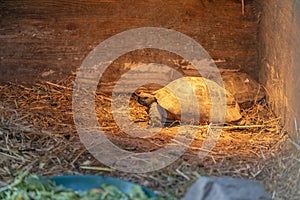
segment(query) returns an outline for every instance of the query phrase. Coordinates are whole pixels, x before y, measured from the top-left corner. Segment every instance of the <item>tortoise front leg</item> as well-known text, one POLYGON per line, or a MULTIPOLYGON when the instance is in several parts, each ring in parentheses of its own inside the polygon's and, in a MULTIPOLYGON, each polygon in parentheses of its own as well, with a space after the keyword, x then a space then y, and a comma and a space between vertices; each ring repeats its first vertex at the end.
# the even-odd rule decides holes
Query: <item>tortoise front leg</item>
POLYGON ((155 102, 153 104, 152 102, 149 112, 149 125, 152 127, 163 127, 166 119, 167 118, 167 114, 165 110, 159 105, 155 102))

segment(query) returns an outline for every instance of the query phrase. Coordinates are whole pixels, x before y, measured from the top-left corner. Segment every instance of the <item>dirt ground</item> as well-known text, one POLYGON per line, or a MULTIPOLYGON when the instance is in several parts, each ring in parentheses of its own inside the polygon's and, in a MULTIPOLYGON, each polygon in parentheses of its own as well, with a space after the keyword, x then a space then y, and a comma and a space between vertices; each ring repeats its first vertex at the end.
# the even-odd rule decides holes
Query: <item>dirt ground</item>
MULTIPOLYGON (((56 82, 43 81, 30 87, 16 84, 6 84, 0 86, 1 101, 0 148, 1 184, 5 185, 15 177, 19 171, 27 171, 44 175, 75 174, 93 174, 118 177, 140 183, 163 195, 173 194, 178 198, 182 196, 193 181, 202 176, 227 176, 249 178, 259 181, 275 199, 294 199, 298 188, 298 177, 297 150, 294 154, 288 150, 286 141, 289 137, 264 101, 256 104, 252 107, 242 112, 244 122, 243 126, 230 125, 225 127, 211 152, 205 157, 200 159, 198 155, 202 150, 202 143, 207 133, 208 126, 204 124, 200 126, 192 126, 197 132, 191 144, 186 146, 186 151, 174 162, 165 168, 151 172, 138 174, 115 171, 97 160, 87 150, 80 140, 73 121, 72 104, 72 89, 74 77, 56 82)), ((177 133, 179 126, 167 127, 155 135, 145 138, 130 137, 127 132, 122 131, 112 118, 110 97, 98 91, 96 98, 96 111, 99 123, 110 140, 121 149, 132 152, 153 152, 172 141, 179 147, 184 144, 174 137, 177 133)), ((132 119, 136 125, 145 126, 149 120, 146 108, 135 101, 132 101, 129 108, 132 119)))

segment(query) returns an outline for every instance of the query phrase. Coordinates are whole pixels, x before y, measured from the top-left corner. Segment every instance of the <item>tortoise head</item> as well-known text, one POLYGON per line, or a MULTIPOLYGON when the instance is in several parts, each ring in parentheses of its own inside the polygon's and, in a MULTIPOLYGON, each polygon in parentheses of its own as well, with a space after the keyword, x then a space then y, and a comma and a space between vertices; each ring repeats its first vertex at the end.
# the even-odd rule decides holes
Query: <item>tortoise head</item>
POLYGON ((143 92, 136 92, 132 95, 137 98, 138 103, 140 103, 140 104, 145 106, 150 107, 152 103, 156 102, 156 99, 154 95, 152 94, 147 93, 143 92))

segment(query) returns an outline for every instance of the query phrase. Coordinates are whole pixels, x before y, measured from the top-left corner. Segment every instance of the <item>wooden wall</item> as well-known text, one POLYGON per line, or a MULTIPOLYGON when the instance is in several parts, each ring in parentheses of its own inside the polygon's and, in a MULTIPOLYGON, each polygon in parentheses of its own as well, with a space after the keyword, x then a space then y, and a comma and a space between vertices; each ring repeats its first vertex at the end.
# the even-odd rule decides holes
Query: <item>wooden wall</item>
MULTIPOLYGON (((88 53, 102 41, 117 33, 134 28, 147 26, 168 28, 184 33, 199 42, 209 53, 213 59, 221 61, 217 63, 218 67, 228 69, 237 69, 248 73, 258 79, 258 46, 257 40, 258 16, 253 1, 246 1, 245 15, 242 15, 241 0, 192 0, 188 1, 168 0, 81 0, 77 1, 65 0, 52 1, 48 0, 33 1, 25 0, 17 0, 13 1, 3 0, 0 5, 0 82, 13 81, 19 82, 32 83, 40 79, 57 80, 67 77, 76 71, 88 53)), ((147 60, 147 54, 139 57, 135 56, 133 61, 127 60, 133 56, 128 56, 124 62, 140 62, 136 59, 147 60)), ((164 61, 169 59, 165 56, 161 56, 164 61)))
POLYGON ((281 118, 283 123, 292 135, 296 136, 299 131, 300 125, 300 106, 299 102, 300 96, 300 33, 300 1, 278 0, 266 0, 263 4, 263 10, 261 18, 262 19, 260 27, 260 61, 262 69, 260 76, 261 81, 266 87, 268 94, 268 101, 277 115, 281 118))

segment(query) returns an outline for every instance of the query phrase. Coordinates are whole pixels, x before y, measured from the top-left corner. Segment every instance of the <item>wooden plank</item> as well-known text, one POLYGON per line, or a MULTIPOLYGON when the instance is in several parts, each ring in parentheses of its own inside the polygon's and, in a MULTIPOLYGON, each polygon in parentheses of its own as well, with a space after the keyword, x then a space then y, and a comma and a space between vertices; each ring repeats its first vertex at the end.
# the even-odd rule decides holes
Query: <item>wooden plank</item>
MULTIPOLYGON (((190 36, 202 45, 210 54, 213 59, 222 59, 226 62, 216 64, 222 68, 240 69, 251 74, 256 78, 258 69, 257 58, 257 36, 258 18, 254 11, 255 5, 250 3, 245 4, 245 16, 241 15, 240 2, 223 0, 202 2, 197 0, 186 1, 168 0, 148 0, 144 1, 132 0, 82 0, 78 1, 62 0, 53 1, 47 0, 36 1, 22 0, 10 1, 6 0, 0 2, 0 82, 15 80, 16 81, 34 82, 40 79, 47 79, 51 80, 68 76, 79 68, 83 60, 90 51, 102 41, 116 34, 129 29, 140 27, 162 27, 176 30, 190 36), (41 77, 42 73, 52 68, 55 72, 50 77, 41 77), (45 62, 38 67, 37 63, 41 60, 45 62), (21 75, 19 71, 27 71, 21 75), (10 74, 8 78, 5 74, 10 74), (25 68, 27 70, 19 70, 25 68)), ((168 57, 164 54, 160 59, 159 63, 168 63, 170 59, 174 61, 174 56, 168 57)), ((146 59, 149 55, 145 54, 130 61, 135 62, 146 59)))

